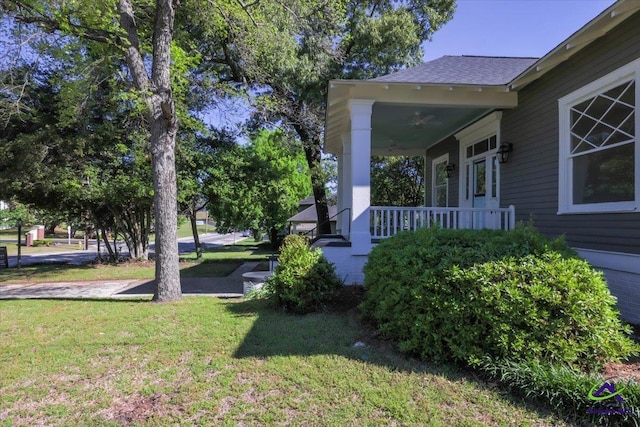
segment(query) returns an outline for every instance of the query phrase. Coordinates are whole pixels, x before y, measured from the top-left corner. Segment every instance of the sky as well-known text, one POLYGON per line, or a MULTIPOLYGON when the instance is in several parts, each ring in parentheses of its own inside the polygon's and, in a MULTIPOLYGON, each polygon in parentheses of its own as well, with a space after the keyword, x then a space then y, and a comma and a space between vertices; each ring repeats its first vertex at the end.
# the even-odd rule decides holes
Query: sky
MULTIPOLYGON (((423 45, 425 53, 424 60, 429 61, 445 55, 476 55, 499 56, 538 57, 543 56, 615 2, 615 0, 457 0, 457 7, 452 19, 434 34, 432 40, 423 45)), ((249 115, 249 107, 241 102, 222 106, 204 119, 214 124, 234 127, 239 116, 244 119, 249 115)))
POLYGON ((425 55, 424 60, 429 61, 445 55, 515 56, 526 57, 539 57, 543 56, 615 2, 614 0, 457 0, 457 7, 452 19, 434 34, 431 42, 424 44, 425 55))

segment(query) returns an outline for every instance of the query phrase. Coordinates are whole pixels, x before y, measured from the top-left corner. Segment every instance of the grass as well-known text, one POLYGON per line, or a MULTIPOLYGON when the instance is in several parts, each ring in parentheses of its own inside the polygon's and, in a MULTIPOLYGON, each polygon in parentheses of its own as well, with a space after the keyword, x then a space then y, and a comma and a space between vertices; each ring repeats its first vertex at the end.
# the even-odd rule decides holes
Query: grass
POLYGON ((335 312, 295 317, 269 309, 262 301, 220 300, 209 298, 187 298, 174 304, 154 304, 144 301, 4 301, 0 307, 1 360, 0 393, 0 425, 87 425, 110 426, 134 424, 144 426, 185 425, 294 425, 327 426, 335 425, 526 426, 562 425, 561 421, 511 400, 509 396, 452 368, 426 364, 400 356, 383 343, 377 342, 350 312, 335 312), (353 347, 358 340, 366 343, 368 347, 353 347))
MULTIPOLYGON (((54 282, 108 280, 127 279, 153 279, 155 272, 155 263, 151 262, 129 262, 116 265, 110 264, 89 264, 79 265, 57 264, 43 264, 27 265, 19 269, 0 269, 0 282, 13 283, 20 283, 31 282, 35 283, 54 282)), ((209 260, 201 262, 180 262, 181 277, 185 278, 198 277, 226 277, 243 263, 239 260, 209 260)))
MULTIPOLYGON (((0 283, 19 283, 32 282, 36 283, 65 281, 135 279, 153 279, 155 266, 153 262, 138 262, 140 263, 104 264, 89 264, 79 265, 57 264, 43 264, 27 265, 19 269, 0 269, 0 283)), ((187 254, 181 257, 181 277, 185 278, 194 277, 225 277, 236 269, 245 261, 265 261, 273 252, 267 242, 256 242, 251 239, 246 239, 238 242, 234 245, 211 247, 204 252, 202 259, 198 260, 195 253, 187 254)))
MULTIPOLYGON (((0 239, 12 239, 17 240, 17 228, 7 228, 9 229, 4 229, 0 230, 0 239)), ((29 230, 25 230, 24 232, 25 232, 29 230)))
MULTIPOLYGON (((191 237, 193 236, 191 226, 190 220, 187 220, 181 223, 178 228, 177 235, 178 233, 178 238, 191 237)), ((197 228, 200 236, 206 233, 211 233, 215 231, 215 227, 209 225, 205 227, 204 225, 198 225, 197 228)))
MULTIPOLYGON (((264 260, 275 253, 268 242, 257 242, 252 238, 246 238, 231 245, 212 247, 207 247, 203 254, 203 260, 240 260, 249 261, 264 260)), ((192 253, 181 256, 181 259, 192 261, 196 260, 196 254, 192 253)))
MULTIPOLYGON (((45 246, 30 247, 24 246, 21 247, 21 253, 23 256, 30 255, 35 255, 48 253, 63 252, 69 252, 73 251, 82 250, 76 242, 70 245, 66 244, 59 245, 45 246)), ((0 243, 0 246, 7 246, 7 252, 9 256, 17 256, 17 245, 16 241, 11 243, 0 243)))

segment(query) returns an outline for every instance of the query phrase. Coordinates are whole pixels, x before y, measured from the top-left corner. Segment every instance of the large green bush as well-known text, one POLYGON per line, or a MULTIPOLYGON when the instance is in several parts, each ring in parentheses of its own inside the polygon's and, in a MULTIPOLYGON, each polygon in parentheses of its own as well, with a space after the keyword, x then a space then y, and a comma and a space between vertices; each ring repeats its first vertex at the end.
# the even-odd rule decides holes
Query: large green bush
POLYGON ((619 321, 614 306, 615 300, 610 294, 600 273, 593 270, 559 239, 551 240, 544 237, 530 225, 520 226, 515 231, 422 229, 414 233, 403 233, 385 240, 373 250, 365 267, 366 298, 361 307, 385 335, 398 341, 401 349, 418 355, 427 360, 449 360, 468 363, 486 355, 499 358, 536 359, 570 364, 588 368, 598 367, 603 361, 619 358, 633 351, 633 343, 624 335, 628 332, 619 321))
POLYGON ((297 235, 290 235, 284 238, 274 275, 267 280, 267 291, 274 296, 278 304, 289 311, 302 314, 323 309, 329 300, 334 296, 336 291, 342 286, 342 281, 337 277, 334 266, 323 256, 320 248, 310 248, 307 237, 297 235))

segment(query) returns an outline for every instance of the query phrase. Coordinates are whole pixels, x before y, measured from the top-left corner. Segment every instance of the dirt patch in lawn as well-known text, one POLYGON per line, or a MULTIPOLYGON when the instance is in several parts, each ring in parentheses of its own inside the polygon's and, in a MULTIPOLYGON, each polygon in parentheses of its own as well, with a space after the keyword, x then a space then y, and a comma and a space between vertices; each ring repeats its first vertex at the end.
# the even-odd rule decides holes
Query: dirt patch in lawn
POLYGON ((111 408, 104 411, 103 413, 106 418, 122 425, 130 425, 134 423, 141 423, 153 417, 163 418, 168 417, 178 418, 184 410, 178 407, 169 404, 172 396, 155 393, 149 396, 134 395, 122 399, 116 402, 111 408))

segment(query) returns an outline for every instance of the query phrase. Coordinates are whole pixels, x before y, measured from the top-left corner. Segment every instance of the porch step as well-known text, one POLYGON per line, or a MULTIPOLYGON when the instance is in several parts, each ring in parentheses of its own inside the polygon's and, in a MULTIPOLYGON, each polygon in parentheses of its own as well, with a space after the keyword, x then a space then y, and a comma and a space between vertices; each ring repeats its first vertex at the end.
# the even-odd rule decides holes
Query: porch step
POLYGON ((311 244, 313 244, 320 240, 336 240, 347 241, 347 240, 343 235, 339 234, 322 234, 315 237, 311 240, 311 244))

